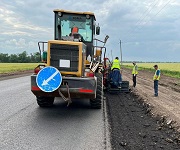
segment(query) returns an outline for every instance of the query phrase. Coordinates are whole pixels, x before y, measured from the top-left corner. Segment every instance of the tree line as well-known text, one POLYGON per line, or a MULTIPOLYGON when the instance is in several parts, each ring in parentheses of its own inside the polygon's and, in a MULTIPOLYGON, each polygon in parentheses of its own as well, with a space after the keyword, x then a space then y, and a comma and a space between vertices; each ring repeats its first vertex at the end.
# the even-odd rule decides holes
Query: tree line
POLYGON ((0 53, 0 63, 35 63, 40 62, 40 54, 39 52, 33 53, 30 54, 30 55, 25 51, 21 52, 23 53, 15 54, 10 54, 10 55, 8 54, 0 53))

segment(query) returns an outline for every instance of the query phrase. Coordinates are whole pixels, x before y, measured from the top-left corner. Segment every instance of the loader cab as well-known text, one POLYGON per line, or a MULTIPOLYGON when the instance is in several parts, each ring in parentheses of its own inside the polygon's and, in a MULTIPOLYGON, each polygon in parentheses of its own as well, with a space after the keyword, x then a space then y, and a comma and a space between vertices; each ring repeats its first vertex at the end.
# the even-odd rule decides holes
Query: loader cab
POLYGON ((76 34, 80 34, 83 38, 84 42, 91 42, 93 41, 94 25, 95 18, 93 13, 88 12, 86 13, 82 13, 59 10, 56 10, 54 11, 55 15, 55 40, 67 40, 72 38, 67 38, 71 35, 72 31, 74 28, 78 29, 78 33, 76 34))
POLYGON ((95 18, 94 13, 88 12, 77 12, 61 10, 54 10, 55 18, 55 28, 54 26, 55 32, 54 36, 55 35, 54 39, 57 40, 72 41, 79 42, 83 42, 87 47, 87 53, 85 54, 92 56, 94 52, 93 53, 92 47, 93 49, 93 40, 95 35, 95 31, 97 31, 96 34, 99 35, 100 29, 101 28, 97 27, 95 29, 95 18), (72 31, 75 27, 77 29, 77 33, 72 33, 72 31))

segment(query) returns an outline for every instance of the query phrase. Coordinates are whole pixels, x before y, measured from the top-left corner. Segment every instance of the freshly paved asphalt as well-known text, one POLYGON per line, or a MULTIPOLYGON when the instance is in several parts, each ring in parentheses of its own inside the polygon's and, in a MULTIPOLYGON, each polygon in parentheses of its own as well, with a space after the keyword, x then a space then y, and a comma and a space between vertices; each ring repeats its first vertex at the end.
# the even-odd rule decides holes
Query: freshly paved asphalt
POLYGON ((89 101, 84 99, 80 100, 73 100, 73 103, 68 107, 66 106, 66 102, 59 98, 56 98, 53 108, 41 108, 37 105, 35 97, 31 92, 30 87, 30 76, 26 76, 22 77, 0 81, 0 146, 0 150, 40 150, 98 150, 109 149, 106 144, 107 137, 105 137, 106 133, 104 122, 105 118, 104 117, 103 109, 99 110, 91 109, 89 105, 89 101))

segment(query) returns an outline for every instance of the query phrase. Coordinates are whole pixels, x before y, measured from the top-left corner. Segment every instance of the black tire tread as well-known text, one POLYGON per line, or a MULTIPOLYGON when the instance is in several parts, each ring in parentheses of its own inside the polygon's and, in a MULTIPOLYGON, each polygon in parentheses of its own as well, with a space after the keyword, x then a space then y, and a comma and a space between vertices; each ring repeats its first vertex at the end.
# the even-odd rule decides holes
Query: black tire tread
POLYGON ((53 105, 54 101, 54 97, 48 97, 38 96, 36 97, 37 99, 37 104, 41 107, 51 107, 53 105))
POLYGON ((97 78, 97 85, 96 94, 96 98, 94 99, 90 99, 90 103, 92 108, 97 109, 101 109, 102 105, 102 99, 103 93, 102 93, 103 91, 102 87, 103 89, 102 84, 102 74, 100 73, 96 73, 96 75, 95 75, 97 78))

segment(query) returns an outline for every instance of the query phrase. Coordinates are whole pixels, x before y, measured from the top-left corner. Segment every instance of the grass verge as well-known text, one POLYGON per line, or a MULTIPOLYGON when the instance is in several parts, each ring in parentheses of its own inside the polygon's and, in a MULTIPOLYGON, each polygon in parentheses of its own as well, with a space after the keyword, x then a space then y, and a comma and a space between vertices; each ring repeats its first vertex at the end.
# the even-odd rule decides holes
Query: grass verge
POLYGON ((40 63, 0 63, 0 74, 11 73, 21 71, 32 70, 40 63))
MULTIPOLYGON (((164 69, 159 69, 161 70, 161 74, 176 78, 180 78, 180 71, 172 71, 164 69)), ((155 71, 154 68, 150 68, 146 67, 148 68, 139 66, 138 67, 139 72, 141 70, 147 70, 153 72, 155 71)), ((132 69, 134 67, 131 65, 132 66, 128 65, 123 65, 124 68, 127 68, 132 69)))

